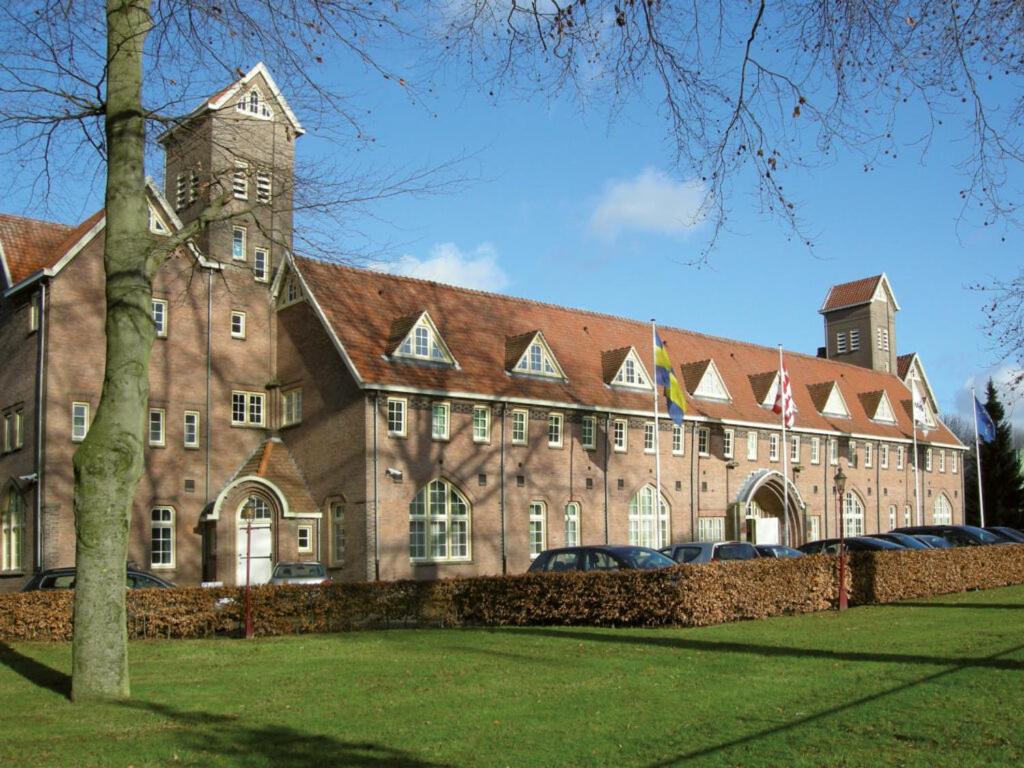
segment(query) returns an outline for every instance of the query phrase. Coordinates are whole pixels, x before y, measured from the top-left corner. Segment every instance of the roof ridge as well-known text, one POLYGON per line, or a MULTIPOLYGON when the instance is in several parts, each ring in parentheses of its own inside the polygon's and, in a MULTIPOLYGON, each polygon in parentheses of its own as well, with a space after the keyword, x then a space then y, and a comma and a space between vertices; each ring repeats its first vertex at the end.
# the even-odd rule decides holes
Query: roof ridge
MULTIPOLYGON (((60 227, 70 230, 78 226, 81 222, 74 224, 68 224, 39 218, 0 212, 0 219, 9 219, 60 227)), ((90 217, 86 217, 83 221, 88 219, 90 217)))

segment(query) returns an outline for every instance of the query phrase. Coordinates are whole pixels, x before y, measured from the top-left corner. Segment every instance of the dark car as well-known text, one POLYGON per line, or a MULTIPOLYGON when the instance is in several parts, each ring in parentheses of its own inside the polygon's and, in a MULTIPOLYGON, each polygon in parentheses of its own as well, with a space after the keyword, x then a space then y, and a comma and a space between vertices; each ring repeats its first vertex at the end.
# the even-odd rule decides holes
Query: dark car
POLYGON ((995 534, 975 526, 963 525, 927 525, 897 528, 893 531, 914 534, 928 534, 940 536, 954 546, 972 546, 1009 543, 995 534))
POLYGON ((804 553, 794 548, 782 545, 755 545, 755 548, 761 557, 778 558, 788 558, 801 557, 804 553))
MULTIPOLYGON (((904 546, 888 541, 872 537, 862 536, 849 537, 844 540, 845 549, 850 552, 876 551, 887 550, 906 550, 904 546)), ((837 554, 839 547, 840 539, 836 538, 814 541, 802 545, 797 549, 806 554, 837 554)))
MULTIPOLYGON (((72 567, 65 567, 45 570, 33 575, 22 588, 21 592, 58 589, 74 589, 76 577, 76 569, 72 567)), ((126 573, 126 588, 174 588, 174 584, 156 575, 134 568, 127 568, 126 573)))
POLYGON ((759 555, 754 545, 746 542, 736 541, 725 541, 721 542, 691 542, 665 547, 658 551, 671 558, 678 563, 704 563, 714 561, 724 561, 757 559, 759 555))
POLYGON ((872 534, 871 537, 899 544, 909 549, 927 549, 931 547, 910 534, 895 532, 872 534))
POLYGON ((1024 533, 1014 528, 1002 526, 985 527, 984 530, 992 533, 1007 541, 1014 543, 1024 543, 1024 533))
POLYGON ((938 549, 952 548, 953 546, 950 542, 940 536, 929 534, 912 534, 913 538, 917 539, 931 548, 938 549))
POLYGON ((613 546, 587 546, 552 549, 541 552, 529 567, 528 572, 608 571, 624 569, 654 569, 676 566, 675 561, 650 548, 635 546, 613 546))

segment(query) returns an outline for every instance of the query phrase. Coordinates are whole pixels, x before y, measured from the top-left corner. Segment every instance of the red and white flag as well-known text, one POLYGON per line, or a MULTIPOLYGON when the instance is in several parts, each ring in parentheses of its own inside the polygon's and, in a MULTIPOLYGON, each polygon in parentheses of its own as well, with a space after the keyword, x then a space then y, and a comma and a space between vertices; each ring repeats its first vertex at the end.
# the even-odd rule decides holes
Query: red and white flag
POLYGON ((795 420, 796 408, 793 399, 790 378, 788 372, 783 365, 780 371, 779 382, 775 401, 772 409, 774 413, 782 415, 784 424, 788 428, 792 428, 795 424, 795 420))

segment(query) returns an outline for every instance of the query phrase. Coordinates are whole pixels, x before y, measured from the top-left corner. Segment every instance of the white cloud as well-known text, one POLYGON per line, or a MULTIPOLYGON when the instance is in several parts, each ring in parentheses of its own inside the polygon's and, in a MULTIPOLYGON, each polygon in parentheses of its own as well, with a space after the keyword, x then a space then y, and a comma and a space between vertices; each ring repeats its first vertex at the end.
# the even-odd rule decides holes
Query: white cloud
POLYGON ((620 232, 629 230, 667 235, 684 234, 698 225, 703 219, 701 207, 706 194, 706 188, 700 180, 674 181, 663 172, 648 167, 633 179, 609 181, 590 218, 589 230, 605 239, 614 239, 620 232))
POLYGON ((984 403, 986 399, 986 390, 989 379, 993 381, 1000 401, 1003 405, 1007 418, 1016 430, 1024 430, 1024 405, 1021 401, 1021 394, 1019 382, 1021 370, 1014 366, 1001 364, 966 379, 962 388, 958 389, 954 396, 956 412, 973 425, 973 413, 971 405, 971 388, 974 387, 979 400, 984 403))
POLYGON ((441 243, 432 247, 427 257, 422 259, 406 254, 393 263, 382 267, 383 271, 453 285, 487 291, 501 291, 509 284, 509 278, 499 264, 497 252, 490 243, 480 244, 467 253, 462 251, 455 243, 441 243))

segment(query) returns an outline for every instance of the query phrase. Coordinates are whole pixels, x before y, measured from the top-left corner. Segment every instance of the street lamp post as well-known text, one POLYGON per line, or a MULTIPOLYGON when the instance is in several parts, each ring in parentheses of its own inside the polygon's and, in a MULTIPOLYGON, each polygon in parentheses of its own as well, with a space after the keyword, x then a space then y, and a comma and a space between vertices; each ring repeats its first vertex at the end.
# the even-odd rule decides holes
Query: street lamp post
POLYGON ((255 513, 253 502, 249 499, 243 508, 241 515, 246 522, 246 575, 244 599, 245 621, 245 639, 250 640, 254 638, 250 589, 251 563, 251 539, 252 523, 255 513))
POLYGON ((838 611, 847 610, 847 596, 845 580, 845 546, 843 505, 845 498, 845 487, 847 479, 840 465, 834 477, 834 485, 837 499, 836 504, 838 520, 839 544, 838 555, 839 559, 838 570, 838 611))

